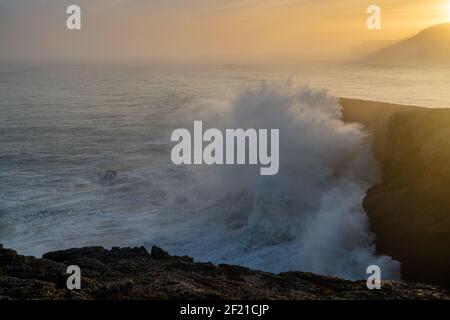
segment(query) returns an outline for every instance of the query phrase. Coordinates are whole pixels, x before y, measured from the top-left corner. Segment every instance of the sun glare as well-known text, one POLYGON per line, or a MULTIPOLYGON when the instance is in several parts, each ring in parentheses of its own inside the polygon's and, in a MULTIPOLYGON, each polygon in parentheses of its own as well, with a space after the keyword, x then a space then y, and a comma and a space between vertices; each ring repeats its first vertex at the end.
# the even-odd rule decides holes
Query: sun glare
POLYGON ((445 9, 448 22, 450 22, 450 1, 449 1, 444 5, 445 7, 445 9))

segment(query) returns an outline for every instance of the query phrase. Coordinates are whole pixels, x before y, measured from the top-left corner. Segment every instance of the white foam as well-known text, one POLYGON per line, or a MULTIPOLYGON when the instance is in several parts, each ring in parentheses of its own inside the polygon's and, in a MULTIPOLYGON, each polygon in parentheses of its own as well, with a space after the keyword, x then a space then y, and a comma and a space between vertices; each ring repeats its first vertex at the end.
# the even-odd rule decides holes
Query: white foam
MULTIPOLYGON (((399 279, 400 264, 388 257, 376 255, 366 216, 361 205, 366 190, 376 180, 376 165, 370 152, 369 141, 361 126, 343 123, 341 109, 337 99, 324 92, 312 90, 306 87, 296 87, 289 83, 276 84, 262 83, 261 85, 244 91, 231 103, 204 104, 202 119, 212 127, 255 128, 280 128, 280 173, 275 177, 260 177, 254 168, 243 166, 239 168, 193 168, 202 191, 220 199, 213 205, 189 216, 190 221, 182 228, 177 227, 172 235, 181 242, 166 244, 177 253, 190 254, 203 260, 212 260, 219 262, 237 263, 274 272, 293 270, 301 270, 353 279, 364 279, 367 266, 374 264, 380 265, 384 278, 399 279)), ((199 113, 192 113, 198 119, 199 113)))

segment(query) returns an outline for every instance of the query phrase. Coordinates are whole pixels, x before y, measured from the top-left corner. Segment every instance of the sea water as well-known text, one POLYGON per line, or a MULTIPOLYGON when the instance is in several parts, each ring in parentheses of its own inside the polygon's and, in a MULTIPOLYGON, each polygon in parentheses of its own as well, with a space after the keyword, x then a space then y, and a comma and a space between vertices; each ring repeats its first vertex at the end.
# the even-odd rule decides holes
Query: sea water
POLYGON ((447 107, 450 100, 450 73, 440 68, 415 68, 387 66, 314 64, 269 66, 253 65, 110 64, 81 63, 59 64, 4 64, 0 66, 0 242, 23 253, 37 256, 51 250, 94 245, 117 246, 159 245, 173 254, 190 255, 197 260, 240 264, 273 272, 303 270, 355 279, 364 277, 366 266, 374 263, 382 265, 388 278, 399 279, 399 264, 388 257, 377 256, 361 202, 367 189, 378 177, 364 131, 357 126, 343 124, 336 96, 433 107, 447 107), (233 127, 279 128, 281 133, 280 172, 273 180, 261 177, 250 169, 218 168, 193 169, 187 166, 174 166, 170 158, 171 147, 170 134, 174 129, 192 124, 192 120, 203 120, 212 127, 233 127))

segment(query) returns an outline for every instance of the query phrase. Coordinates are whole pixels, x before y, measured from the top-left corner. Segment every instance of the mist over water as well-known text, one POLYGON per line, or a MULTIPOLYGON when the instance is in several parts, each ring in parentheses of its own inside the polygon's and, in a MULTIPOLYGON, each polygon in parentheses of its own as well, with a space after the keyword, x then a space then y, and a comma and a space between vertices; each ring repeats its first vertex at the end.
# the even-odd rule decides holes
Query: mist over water
MULTIPOLYGON (((383 278, 399 278, 399 264, 388 257, 377 256, 361 202, 368 187, 377 180, 377 168, 371 156, 369 139, 359 126, 344 124, 336 96, 300 85, 295 81, 277 81, 271 70, 231 67, 218 69, 117 67, 115 66, 26 67, 3 69, 0 108, 0 243, 26 254, 38 255, 51 250, 93 245, 112 246, 159 245, 173 254, 193 256, 196 260, 238 264, 274 272, 302 270, 354 279, 364 278, 368 264, 381 265, 383 278), (193 120, 204 120, 204 128, 280 128, 280 170, 277 176, 263 177, 259 175, 259 167, 197 167, 175 166, 170 161, 172 130, 182 127, 192 129, 193 120)), ((306 74, 301 82, 314 78, 306 74)))

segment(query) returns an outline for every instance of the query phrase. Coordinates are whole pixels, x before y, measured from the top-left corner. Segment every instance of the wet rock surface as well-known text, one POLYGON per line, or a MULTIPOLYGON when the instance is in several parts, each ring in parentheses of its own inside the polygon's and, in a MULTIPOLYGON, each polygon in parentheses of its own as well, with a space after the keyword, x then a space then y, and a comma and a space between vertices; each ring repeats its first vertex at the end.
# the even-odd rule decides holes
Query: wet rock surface
POLYGON ((383 281, 381 290, 368 290, 365 281, 353 282, 335 278, 300 272, 290 272, 277 275, 237 266, 225 265, 217 266, 211 263, 195 263, 191 257, 177 257, 171 256, 161 248, 153 247, 150 255, 145 248, 114 248, 109 250, 99 247, 72 249, 47 253, 42 259, 22 256, 17 251, 0 248, 0 299, 118 299, 148 299, 152 300, 179 299, 355 299, 450 299, 449 291, 429 285, 383 281), (78 265, 81 269, 81 290, 67 290, 66 285, 67 276, 66 271, 69 265, 78 265))

